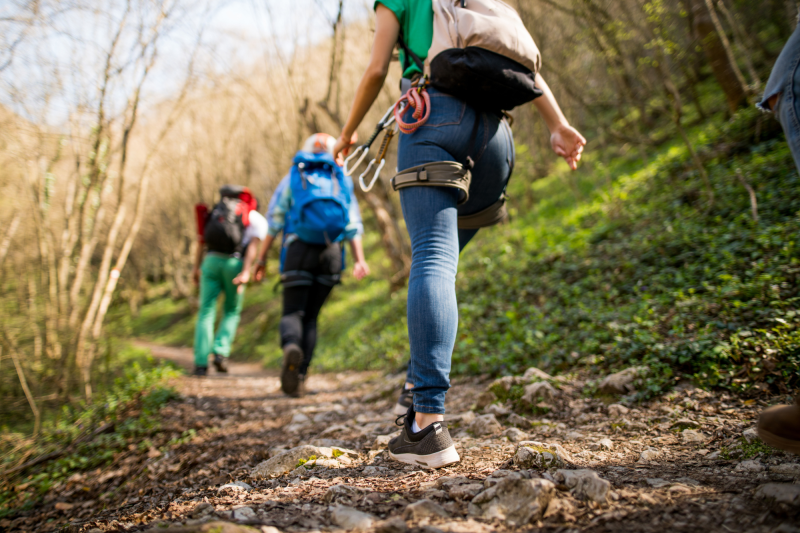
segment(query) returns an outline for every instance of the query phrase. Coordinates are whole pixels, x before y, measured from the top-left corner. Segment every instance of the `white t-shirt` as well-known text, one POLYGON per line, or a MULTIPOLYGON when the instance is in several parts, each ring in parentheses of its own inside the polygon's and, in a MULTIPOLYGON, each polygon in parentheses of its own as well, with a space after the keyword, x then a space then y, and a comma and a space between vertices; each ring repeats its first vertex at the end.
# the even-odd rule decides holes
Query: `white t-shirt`
POLYGON ((246 248, 249 243, 253 238, 257 238, 263 241, 266 237, 268 232, 268 223, 265 217, 257 211, 254 210, 249 212, 249 224, 245 229, 242 239, 242 249, 246 248))

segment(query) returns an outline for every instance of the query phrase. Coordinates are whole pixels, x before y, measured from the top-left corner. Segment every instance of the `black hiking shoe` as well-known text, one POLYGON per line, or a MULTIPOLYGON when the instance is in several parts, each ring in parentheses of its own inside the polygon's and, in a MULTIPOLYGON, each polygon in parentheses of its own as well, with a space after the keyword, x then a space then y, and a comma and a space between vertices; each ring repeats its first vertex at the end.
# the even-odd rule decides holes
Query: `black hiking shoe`
POLYGON ((228 358, 218 354, 214 354, 214 358, 213 363, 218 373, 228 373, 228 358))
POLYGON ((393 414, 396 416, 400 416, 404 415, 409 411, 407 410, 413 406, 413 389, 407 389, 404 384, 401 390, 398 400, 393 409, 393 414))
POLYGON ((297 344, 289 343, 283 347, 284 354, 281 378, 281 388, 284 393, 290 396, 296 396, 300 382, 299 368, 302 362, 303 356, 302 350, 297 344))
POLYGON ((207 375, 207 367, 199 366, 195 366, 194 370, 193 375, 198 377, 207 375))
POLYGON ((298 385, 296 390, 293 396, 298 398, 305 396, 306 392, 306 387, 305 383, 306 379, 306 374, 298 374, 298 385))
POLYGON ((390 441, 388 445, 389 455, 399 462, 431 468, 439 468, 461 461, 447 429, 443 422, 436 422, 428 426, 417 433, 413 433, 412 426, 415 413, 412 406, 406 413, 401 434, 390 441))

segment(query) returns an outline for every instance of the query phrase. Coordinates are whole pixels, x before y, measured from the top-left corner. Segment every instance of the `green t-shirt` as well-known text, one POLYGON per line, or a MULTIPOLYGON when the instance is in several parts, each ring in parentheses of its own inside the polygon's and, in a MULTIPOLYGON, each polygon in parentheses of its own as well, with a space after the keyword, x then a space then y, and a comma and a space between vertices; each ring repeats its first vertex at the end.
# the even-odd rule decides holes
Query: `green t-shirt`
MULTIPOLYGON (((433 39, 433 9, 431 0, 375 0, 374 9, 381 3, 393 12, 399 21, 401 29, 401 34, 407 46, 422 60, 426 58, 433 39)), ((404 77, 410 77, 413 73, 421 71, 411 58, 405 59, 405 54, 401 49, 400 54, 401 65, 410 65, 404 72, 404 77)))

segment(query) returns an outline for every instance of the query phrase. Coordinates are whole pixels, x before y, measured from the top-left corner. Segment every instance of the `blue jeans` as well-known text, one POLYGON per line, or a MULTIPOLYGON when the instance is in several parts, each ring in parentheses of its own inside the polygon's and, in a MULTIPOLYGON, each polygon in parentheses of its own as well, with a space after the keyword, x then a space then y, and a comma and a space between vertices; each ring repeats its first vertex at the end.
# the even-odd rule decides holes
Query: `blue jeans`
POLYGON ((785 45, 774 66, 767 84, 762 101, 757 105, 767 111, 772 111, 781 124, 796 165, 800 172, 800 24, 785 45), (779 95, 773 109, 769 109, 768 100, 775 95, 779 95))
MULTIPOLYGON (((451 358, 458 326, 458 314, 455 285, 459 253, 478 230, 458 230, 457 215, 469 215, 487 208, 496 202, 504 191, 514 166, 514 145, 511 131, 506 122, 491 113, 478 113, 479 126, 473 152, 469 153, 476 111, 464 102, 432 88, 427 90, 431 98, 431 113, 428 122, 412 134, 401 134, 398 151, 398 171, 422 164, 441 161, 465 162, 468 154, 474 161, 469 201, 457 207, 458 189, 439 187, 409 187, 400 190, 401 204, 412 247, 412 262, 409 280, 407 316, 411 355, 407 379, 414 385, 414 410, 421 413, 444 414, 445 394, 450 385, 451 358)), ((403 120, 411 121, 409 110, 403 120)))

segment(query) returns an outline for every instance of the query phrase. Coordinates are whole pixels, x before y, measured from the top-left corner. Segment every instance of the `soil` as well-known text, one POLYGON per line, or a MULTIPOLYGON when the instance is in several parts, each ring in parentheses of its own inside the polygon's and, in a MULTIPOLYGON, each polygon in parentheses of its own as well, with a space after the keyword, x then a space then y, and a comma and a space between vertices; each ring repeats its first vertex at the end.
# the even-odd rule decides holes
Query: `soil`
MULTIPOLYGON (((685 388, 656 401, 624 409, 608 405, 614 400, 583 397, 581 379, 555 381, 559 394, 548 402, 546 415, 527 417, 534 425, 492 406, 502 427, 490 435, 474 436, 465 416, 491 381, 485 378, 458 379, 448 395, 449 427, 462 460, 458 464, 435 471, 393 462, 375 443, 377 437, 398 431, 391 411, 403 377, 350 372, 309 376, 307 396, 292 399, 280 394, 278 376, 252 364, 232 363, 229 374, 213 374, 205 378, 181 377, 175 384, 182 397, 163 408, 160 432, 152 438, 153 446, 141 452, 135 445, 106 468, 72 476, 67 483, 53 488, 41 506, 0 522, 0 531, 139 531, 219 520, 247 525, 263 532, 337 531, 330 502, 324 499, 330 486, 344 484, 365 489, 344 504, 374 516, 373 531, 534 531, 637 532, 643 531, 800 532, 800 497, 790 504, 757 498, 757 488, 767 483, 797 483, 800 472, 798 457, 767 449, 756 440, 747 445, 753 423, 766 401, 743 400, 728 394, 685 388), (512 422, 522 426, 528 440, 561 444, 569 454, 568 468, 592 469, 611 485, 607 504, 580 500, 567 490, 558 490, 550 514, 521 528, 469 515, 469 491, 446 491, 432 482, 443 476, 461 476, 480 484, 497 469, 519 470, 512 460, 518 444, 510 441, 512 422), (275 479, 254 479, 249 474, 256 465, 285 449, 305 444, 342 447, 357 452, 357 458, 339 458, 339 468, 301 468, 275 479), (434 501, 447 515, 400 520, 407 505, 425 498, 434 501), (233 482, 244 482, 248 487, 224 487, 233 482), (653 456, 648 462, 641 459, 645 449, 653 456)), ((190 366, 190 350, 150 346, 156 355, 190 366)), ((553 479, 554 470, 532 470, 525 475, 553 479)))

